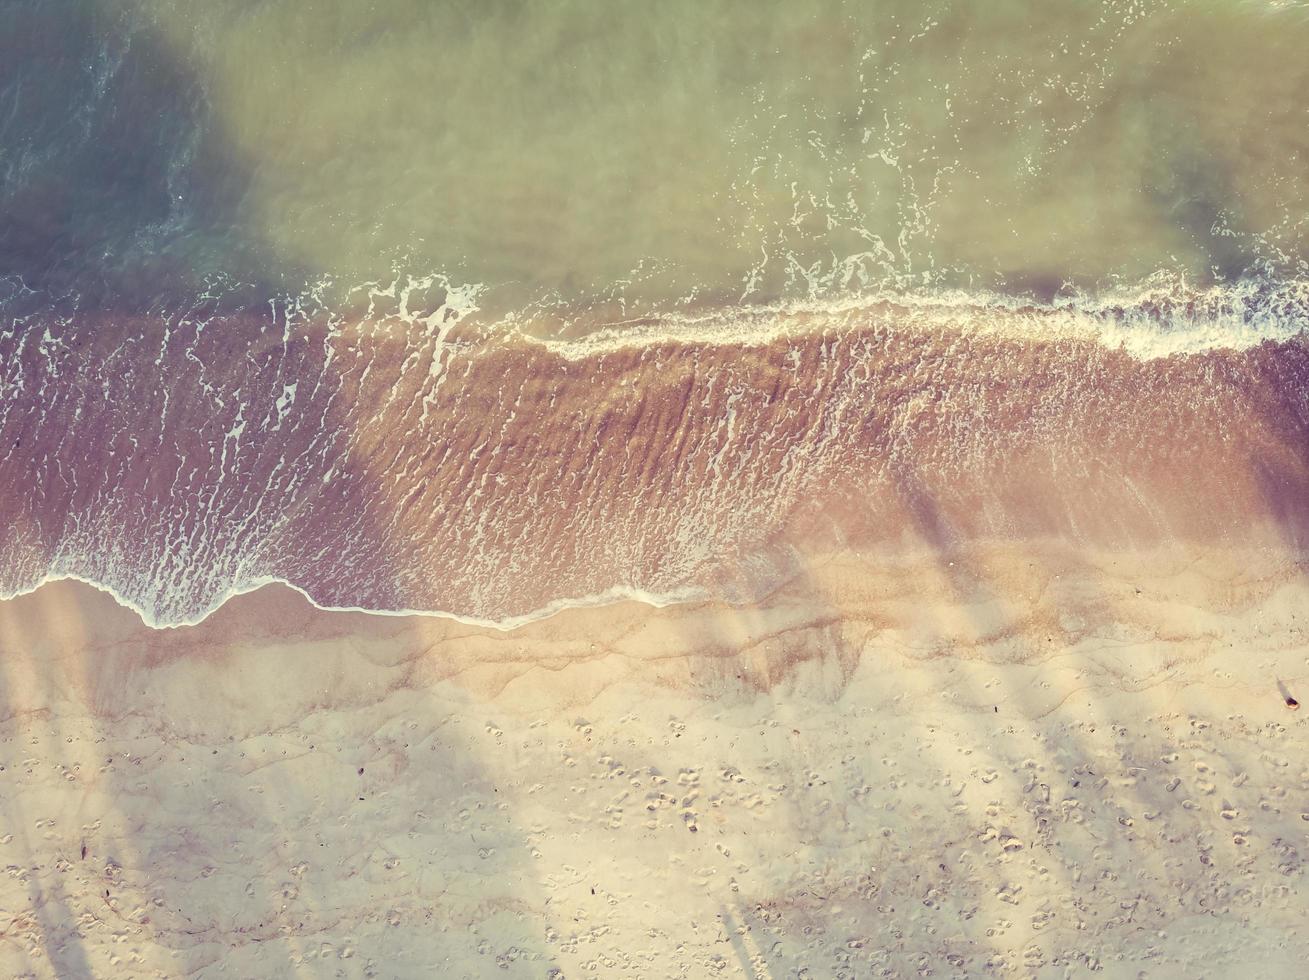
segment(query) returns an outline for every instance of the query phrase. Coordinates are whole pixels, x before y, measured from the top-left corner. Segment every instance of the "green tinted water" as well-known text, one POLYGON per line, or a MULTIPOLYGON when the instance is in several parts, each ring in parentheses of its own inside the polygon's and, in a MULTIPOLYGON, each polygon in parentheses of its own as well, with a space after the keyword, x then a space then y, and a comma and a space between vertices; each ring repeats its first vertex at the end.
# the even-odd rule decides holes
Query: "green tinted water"
POLYGON ((7 262, 31 278, 84 242, 71 276, 149 292, 161 277, 192 285, 219 271, 269 285, 328 275, 341 282, 391 278, 397 266, 486 284, 511 305, 548 297, 571 304, 619 298, 629 310, 689 301, 731 302, 826 296, 872 287, 968 286, 1049 293, 1065 282, 1091 287, 1168 270, 1200 281, 1234 279, 1257 268, 1274 275, 1302 275, 1309 252, 1309 8, 1266 2, 866 2, 627 1, 453 2, 330 0, 107 0, 102 5, 27 3, 26 40, 12 39, 4 105, 17 106, 4 133, 7 208, 40 213, 65 182, 102 182, 102 195, 80 201, 54 230, 5 241, 7 262), (29 118, 34 37, 85 34, 47 75, 47 116, 29 118), (60 98, 96 132, 47 124, 60 98))

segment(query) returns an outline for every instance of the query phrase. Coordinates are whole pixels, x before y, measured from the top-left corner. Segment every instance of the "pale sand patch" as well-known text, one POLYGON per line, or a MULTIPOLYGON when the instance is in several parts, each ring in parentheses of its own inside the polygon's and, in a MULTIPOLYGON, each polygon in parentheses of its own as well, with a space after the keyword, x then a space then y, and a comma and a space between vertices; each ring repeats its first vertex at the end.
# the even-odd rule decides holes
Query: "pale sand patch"
POLYGON ((1281 977, 1299 974, 1307 952, 1302 856, 1309 846, 1308 715, 1288 709, 1279 690, 1309 691, 1309 580, 1276 552, 1113 554, 1090 559, 1052 547, 972 549, 949 558, 892 563, 849 553, 828 555, 757 606, 690 605, 654 610, 636 603, 573 611, 506 633, 439 620, 323 612, 278 586, 234 599, 201 626, 154 632, 103 594, 78 583, 56 583, 0 605, 0 973, 17 976, 548 976, 772 976, 964 975, 1281 977))

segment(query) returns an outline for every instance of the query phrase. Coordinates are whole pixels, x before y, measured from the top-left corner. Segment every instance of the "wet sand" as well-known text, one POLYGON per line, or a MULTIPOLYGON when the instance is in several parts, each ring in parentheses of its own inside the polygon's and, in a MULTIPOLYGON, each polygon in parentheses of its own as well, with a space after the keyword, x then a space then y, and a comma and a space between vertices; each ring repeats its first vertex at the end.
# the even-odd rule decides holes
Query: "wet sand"
POLYGON ((1308 717, 1284 700, 1309 689, 1306 570, 1286 549, 1247 547, 1098 551, 1051 543, 973 545, 950 556, 843 549, 819 554, 752 606, 706 601, 656 609, 634 602, 574 610, 507 632, 435 619, 324 611, 278 585, 232 599, 199 626, 154 631, 105 594, 78 582, 52 583, 0 605, 0 756, 4 833, 0 846, 0 971, 13 976, 574 976, 909 976, 1115 976, 1293 976, 1306 956, 1302 853, 1309 844, 1308 717))

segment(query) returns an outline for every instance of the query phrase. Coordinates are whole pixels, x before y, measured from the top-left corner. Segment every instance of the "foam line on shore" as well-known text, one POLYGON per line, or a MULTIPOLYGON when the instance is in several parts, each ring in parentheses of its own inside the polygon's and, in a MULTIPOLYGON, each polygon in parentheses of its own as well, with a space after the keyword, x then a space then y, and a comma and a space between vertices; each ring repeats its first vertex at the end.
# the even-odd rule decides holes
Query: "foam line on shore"
POLYGON ((703 601, 709 597, 703 590, 687 588, 668 594, 659 595, 620 585, 590 596, 556 599, 539 608, 526 613, 498 620, 441 610, 398 609, 374 609, 358 606, 335 606, 320 602, 301 586, 281 578, 265 576, 231 589, 197 615, 182 620, 163 622, 151 615, 145 608, 103 582, 73 573, 47 574, 34 584, 0 596, 0 603, 34 594, 44 587, 62 582, 74 582, 88 586, 108 596, 121 606, 137 615, 145 626, 153 630, 170 630, 196 627, 218 612, 227 602, 272 586, 285 587, 299 594, 315 609, 326 612, 352 613, 391 618, 423 618, 448 620, 469 627, 509 632, 570 610, 592 608, 624 602, 635 602, 657 609, 689 602, 703 601))

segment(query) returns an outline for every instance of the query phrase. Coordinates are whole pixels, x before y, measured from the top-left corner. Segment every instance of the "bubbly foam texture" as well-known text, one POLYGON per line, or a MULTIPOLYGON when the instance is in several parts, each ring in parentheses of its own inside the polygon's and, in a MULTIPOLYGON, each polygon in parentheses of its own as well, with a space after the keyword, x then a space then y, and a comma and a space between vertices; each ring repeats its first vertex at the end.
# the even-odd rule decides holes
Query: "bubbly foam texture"
POLYGON ((987 291, 940 290, 920 293, 870 293, 837 300, 798 301, 693 314, 680 313, 603 327, 580 339, 544 342, 553 351, 573 361, 621 349, 664 343, 681 343, 759 346, 798 334, 856 323, 874 311, 894 310, 901 324, 929 331, 947 329, 978 335, 994 335, 1037 341, 1065 339, 1090 341, 1147 360, 1219 350, 1242 350, 1269 341, 1285 341, 1301 336, 1309 325, 1309 282, 1302 280, 1266 281, 1250 278, 1234 284, 1198 288, 1173 275, 1161 272, 1143 283, 1094 294, 1074 293, 1046 302, 987 291))

